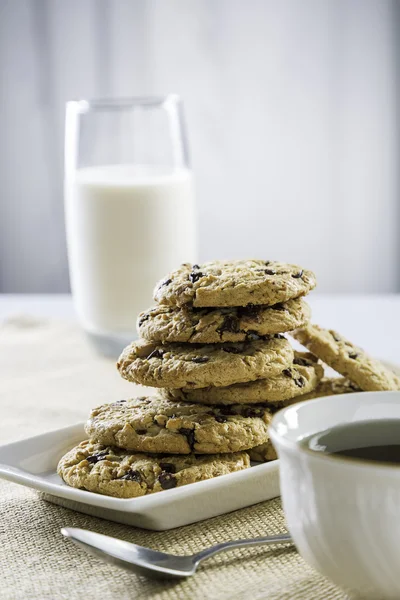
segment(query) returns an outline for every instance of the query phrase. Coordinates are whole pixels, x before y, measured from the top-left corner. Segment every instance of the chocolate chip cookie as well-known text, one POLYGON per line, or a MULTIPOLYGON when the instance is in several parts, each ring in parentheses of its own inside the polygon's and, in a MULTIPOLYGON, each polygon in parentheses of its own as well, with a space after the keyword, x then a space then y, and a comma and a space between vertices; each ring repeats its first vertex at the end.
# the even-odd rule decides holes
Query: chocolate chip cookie
POLYGON ((196 404, 173 402, 157 397, 143 397, 129 400, 122 400, 93 409, 85 428, 87 434, 93 442, 114 446, 133 451, 156 453, 187 454, 191 453, 202 454, 227 453, 241 451, 263 443, 269 438, 267 432, 271 417, 271 412, 268 407, 260 405, 254 406, 237 405, 213 407, 196 404))
POLYGON ((296 265, 274 261, 250 260, 205 262, 200 265, 187 263, 182 265, 157 284, 154 293, 154 298, 158 303, 173 306, 182 306, 188 303, 196 307, 209 307, 244 306, 251 304, 271 306, 306 294, 316 286, 315 274, 296 265))
POLYGON ((152 387, 185 388, 195 388, 206 387, 210 385, 221 386, 275 376, 293 362, 293 350, 287 339, 283 336, 277 334, 267 339, 236 343, 200 345, 192 344, 159 344, 140 340, 127 347, 120 356, 117 366, 122 377, 130 381, 152 387))
POLYGON ((311 324, 302 329, 295 330, 292 334, 298 341, 336 371, 356 384, 364 391, 388 390, 400 390, 400 378, 382 363, 371 357, 364 351, 333 330, 327 330, 311 324))
POLYGON ((331 378, 323 378, 314 390, 291 400, 285 401, 285 406, 305 400, 313 399, 321 397, 358 392, 362 391, 358 386, 345 377, 333 377, 331 378))
POLYGON ((236 342, 261 339, 262 336, 290 331, 304 325, 309 321, 311 312, 307 303, 301 297, 271 306, 255 305, 249 305, 245 307, 211 308, 198 308, 188 305, 179 308, 165 305, 158 305, 140 314, 137 323, 138 334, 143 338, 155 342, 172 342, 207 343, 236 342))
POLYGON ((275 460, 278 458, 277 454, 273 445, 271 441, 269 441, 252 449, 248 452, 250 456, 251 461, 262 462, 267 462, 275 460))
POLYGON ((125 450, 90 442, 84 441, 70 451, 60 460, 57 470, 60 477, 69 485, 73 487, 120 498, 131 498, 173 488, 222 475, 248 468, 250 463, 248 454, 244 452, 232 454, 201 456, 151 456, 144 454, 132 454, 125 450))
MULTIPOLYGON (((330 378, 323 378, 317 386, 312 392, 308 393, 285 400, 281 405, 283 407, 289 406, 301 402, 305 400, 309 400, 321 397, 358 392, 361 392, 360 388, 349 380, 343 377, 334 377, 330 378)), ((265 443, 248 450, 251 461, 266 462, 279 458, 270 440, 265 443)), ((277 404, 271 406, 271 411, 274 412, 277 410, 277 404)))
POLYGON ((165 398, 178 401, 197 402, 209 405, 222 404, 226 405, 241 403, 246 404, 251 403, 282 402, 290 398, 299 397, 299 394, 304 394, 310 392, 316 388, 324 373, 323 367, 318 363, 318 359, 309 353, 295 352, 295 357, 292 364, 275 377, 223 387, 210 386, 205 388, 192 389, 188 388, 178 389, 160 389, 160 395, 165 398))

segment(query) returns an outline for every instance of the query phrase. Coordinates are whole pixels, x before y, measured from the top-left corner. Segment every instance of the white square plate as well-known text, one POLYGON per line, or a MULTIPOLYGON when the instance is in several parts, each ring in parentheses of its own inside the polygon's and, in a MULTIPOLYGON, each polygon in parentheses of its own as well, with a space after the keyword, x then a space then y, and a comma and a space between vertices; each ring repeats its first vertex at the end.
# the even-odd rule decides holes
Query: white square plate
POLYGON ((85 491, 67 486, 55 472, 60 457, 86 437, 82 423, 9 444, 0 447, 0 477, 38 490, 44 499, 65 507, 95 516, 151 530, 166 530, 213 517, 273 498, 279 495, 278 461, 259 464, 248 469, 211 479, 133 499, 121 499, 85 491))

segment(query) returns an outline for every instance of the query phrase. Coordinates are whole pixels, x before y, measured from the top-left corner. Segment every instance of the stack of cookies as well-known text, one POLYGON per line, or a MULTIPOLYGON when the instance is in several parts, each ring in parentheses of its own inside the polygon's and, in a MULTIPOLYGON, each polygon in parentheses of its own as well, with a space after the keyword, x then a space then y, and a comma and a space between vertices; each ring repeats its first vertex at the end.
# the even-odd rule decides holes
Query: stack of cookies
MULTIPOLYGON (((276 457, 268 440, 268 426, 273 412, 286 401, 315 390, 323 375, 323 368, 312 354, 295 352, 284 334, 308 323, 311 310, 303 298, 315 285, 315 274, 296 265, 268 261, 250 260, 246 261, 213 262, 197 265, 185 264, 162 280, 155 288, 154 297, 158 304, 140 315, 137 324, 140 339, 125 349, 118 362, 119 373, 127 380, 158 389, 157 398, 152 399, 152 406, 162 403, 163 411, 168 407, 177 419, 167 424, 164 433, 164 452, 189 452, 195 455, 247 451, 254 460, 269 460, 276 457), (165 436, 166 432, 182 440, 178 451, 165 436), (194 417, 182 424, 176 417, 190 413, 194 417)), ((149 445, 154 439, 141 439, 146 451, 157 451, 149 445)))
POLYGON ((118 362, 118 368, 124 379, 154 388, 147 396, 100 406, 91 412, 86 428, 89 439, 67 453, 59 463, 58 472, 68 485, 119 497, 132 497, 167 489, 250 467, 249 451, 257 447, 267 460, 272 452, 268 445, 268 426, 276 406, 286 400, 315 389, 324 372, 312 355, 295 353, 282 333, 302 326, 309 321, 310 311, 302 297, 315 286, 315 275, 294 265, 253 260, 249 261, 217 262, 201 265, 183 265, 157 285, 155 292, 157 306, 140 315, 138 321, 139 340, 124 350, 118 362))
POLYGON ((89 438, 65 455, 59 463, 58 472, 69 485, 119 497, 132 497, 167 489, 247 468, 251 461, 273 461, 277 456, 269 441, 268 428, 273 413, 281 407, 314 397, 358 391, 400 389, 400 379, 383 365, 333 331, 324 330, 309 323, 310 309, 303 297, 316 286, 314 274, 295 265, 269 261, 251 260, 206 263, 201 265, 184 264, 156 286, 154 298, 158 305, 139 315, 137 327, 140 338, 124 350, 117 364, 120 374, 127 380, 153 388, 145 397, 119 401, 93 409, 85 428, 89 438), (285 336, 288 331, 312 353, 295 351, 285 336), (341 374, 341 378, 324 378, 324 369, 318 358, 341 374))

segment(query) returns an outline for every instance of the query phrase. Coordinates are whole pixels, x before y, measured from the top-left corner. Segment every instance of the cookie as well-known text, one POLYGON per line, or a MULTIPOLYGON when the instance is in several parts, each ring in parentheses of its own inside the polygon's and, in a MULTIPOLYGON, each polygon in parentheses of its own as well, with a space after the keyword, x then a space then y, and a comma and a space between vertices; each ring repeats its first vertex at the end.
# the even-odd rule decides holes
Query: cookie
POLYGON ((198 345, 190 344, 167 344, 163 345, 142 340, 133 343, 124 350, 119 359, 117 366, 122 377, 130 381, 153 387, 184 388, 199 388, 211 385, 222 386, 274 376, 290 365, 293 359, 293 350, 287 339, 278 334, 266 339, 239 343, 198 345))
POLYGON ((156 342, 169 342, 210 343, 233 342, 256 340, 263 336, 290 331, 304 325, 309 321, 311 313, 309 306, 302 298, 295 298, 286 302, 267 307, 262 305, 249 305, 245 307, 223 308, 196 308, 187 304, 180 308, 163 305, 158 305, 147 311, 140 314, 137 323, 137 329, 140 336, 145 339, 156 342))
POLYGON ((248 454, 244 452, 234 454, 214 455, 198 457, 193 455, 185 456, 152 456, 137 453, 133 454, 124 450, 87 441, 83 441, 76 447, 71 450, 60 460, 57 470, 59 476, 69 485, 73 487, 120 498, 132 498, 181 486, 248 468, 250 463, 248 454))
POLYGON ((363 391, 358 386, 345 377, 333 377, 331 378, 323 378, 314 390, 291 400, 285 401, 285 406, 298 402, 317 398, 327 396, 351 393, 363 391))
POLYGON ((143 397, 129 400, 122 400, 93 409, 85 428, 87 434, 92 441, 133 451, 156 453, 187 454, 191 453, 202 454, 227 453, 242 451, 264 442, 269 438, 267 432, 271 417, 271 411, 265 406, 250 407, 238 405, 213 407, 196 404, 173 402, 157 397, 143 397))
POLYGON ((379 361, 371 357, 364 351, 333 330, 327 330, 311 324, 302 329, 295 330, 292 335, 303 345, 328 365, 360 387, 363 391, 390 390, 400 390, 400 378, 383 364, 379 361))
POLYGON ((212 386, 205 388, 192 389, 188 388, 178 389, 160 389, 160 395, 165 398, 178 401, 197 402, 209 405, 223 404, 224 405, 241 403, 245 404, 252 403, 281 402, 290 398, 297 397, 301 394, 311 392, 316 388, 324 373, 323 368, 312 354, 295 352, 295 357, 292 364, 277 376, 266 379, 260 379, 256 381, 236 384, 226 387, 218 387, 212 386))
MULTIPOLYGON (((361 391, 359 387, 344 377, 334 377, 332 378, 323 378, 317 386, 312 392, 308 393, 288 399, 281 403, 281 407, 289 406, 304 401, 326 396, 352 393, 361 391)), ((278 457, 271 441, 265 443, 248 450, 251 461, 266 462, 277 459, 278 457)), ((276 412, 278 405, 274 404, 271 408, 272 413, 276 412)))
POLYGON ((234 261, 219 261, 207 262, 200 265, 187 263, 182 265, 157 284, 154 293, 154 298, 158 303, 173 306, 182 306, 189 303, 196 307, 206 307, 245 306, 249 304, 274 305, 306 294, 316 286, 315 274, 296 265, 274 261, 254 260, 236 260, 234 261))
POLYGON ((248 451, 251 461, 262 462, 267 462, 275 460, 278 458, 277 454, 273 445, 271 441, 269 441, 252 449, 248 451))

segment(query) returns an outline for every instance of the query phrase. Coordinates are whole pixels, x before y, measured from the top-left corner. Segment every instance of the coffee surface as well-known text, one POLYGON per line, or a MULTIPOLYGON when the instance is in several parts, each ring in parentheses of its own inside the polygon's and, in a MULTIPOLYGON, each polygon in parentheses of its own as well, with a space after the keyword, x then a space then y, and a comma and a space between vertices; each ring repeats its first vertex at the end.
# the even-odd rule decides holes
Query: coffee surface
POLYGON ((376 419, 378 420, 363 421, 352 423, 341 424, 305 438, 302 442, 308 449, 320 453, 331 454, 364 461, 395 464, 400 465, 400 419, 376 419))

